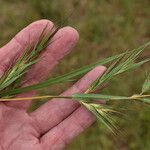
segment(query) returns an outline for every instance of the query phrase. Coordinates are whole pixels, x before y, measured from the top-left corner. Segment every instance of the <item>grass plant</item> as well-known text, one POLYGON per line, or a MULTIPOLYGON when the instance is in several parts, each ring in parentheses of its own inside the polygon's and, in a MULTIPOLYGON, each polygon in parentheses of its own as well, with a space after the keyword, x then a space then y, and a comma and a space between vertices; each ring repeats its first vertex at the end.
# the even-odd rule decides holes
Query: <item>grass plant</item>
POLYGON ((14 64, 11 64, 10 66, 0 79, 0 101, 4 101, 27 100, 39 100, 53 98, 59 98, 59 99, 63 98, 77 100, 80 104, 84 106, 95 115, 98 121, 104 123, 114 134, 118 134, 119 129, 116 127, 114 115, 119 116, 124 114, 111 108, 107 104, 108 101, 137 101, 143 103, 150 104, 150 75, 147 76, 144 82, 140 93, 138 94, 133 93, 133 95, 129 96, 121 96, 100 94, 97 92, 99 88, 104 89, 102 88, 107 88, 105 84, 110 85, 109 81, 115 77, 121 74, 130 70, 133 70, 150 61, 150 58, 145 59, 138 62, 140 54, 144 52, 145 48, 149 46, 150 42, 147 43, 136 49, 112 56, 96 62, 96 63, 85 66, 73 71, 60 76, 54 78, 50 78, 43 82, 29 86, 21 87, 25 75, 31 67, 33 65, 39 61, 39 57, 42 52, 52 41, 51 39, 57 32, 59 28, 53 29, 46 34, 45 32, 48 26, 45 26, 38 40, 35 44, 32 44, 27 47, 22 55, 15 60, 14 64), (20 98, 15 98, 16 94, 21 94, 19 93, 27 92, 33 90, 37 90, 55 84, 70 82, 78 79, 86 73, 95 67, 101 65, 108 65, 108 68, 103 75, 96 80, 89 88, 85 93, 81 94, 77 93, 72 95, 65 96, 53 95, 44 95, 32 97, 20 98), (103 100, 105 104, 99 102, 103 100))

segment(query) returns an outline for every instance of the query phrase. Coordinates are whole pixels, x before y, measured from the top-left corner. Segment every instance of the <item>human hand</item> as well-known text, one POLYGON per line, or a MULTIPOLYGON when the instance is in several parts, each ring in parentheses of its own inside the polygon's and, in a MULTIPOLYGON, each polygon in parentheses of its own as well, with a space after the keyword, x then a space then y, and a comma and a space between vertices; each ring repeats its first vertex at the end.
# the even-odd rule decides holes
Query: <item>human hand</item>
MULTIPOLYGON (((93 123, 95 119, 93 115, 76 101, 63 99, 59 100, 55 99, 52 99, 30 114, 26 111, 30 105, 32 101, 26 101, 0 102, 0 150, 60 150, 64 148, 72 139, 82 132, 93 123)), ((58 64, 59 60, 69 53, 72 48, 74 47, 78 40, 78 34, 76 30, 70 27, 65 27, 60 29, 53 38, 57 40, 47 47, 44 52, 41 56, 42 57, 41 61, 34 65, 27 74, 25 80, 27 81, 23 86, 37 83, 47 77, 54 67, 58 64)), ((47 23, 49 24, 49 28, 52 28, 53 23, 47 20, 41 20, 33 23, 24 29, 13 38, 10 42, 0 49, 0 76, 4 73, 9 65, 14 59, 17 54, 23 52, 26 46, 33 42, 37 40, 42 30, 47 23)), ((100 76, 104 72, 105 68, 101 66, 97 67, 88 73, 81 79, 65 92, 64 91, 63 95, 67 95, 75 93, 81 93, 85 91, 96 78, 100 76)), ((36 92, 30 92, 18 95, 17 97, 24 97, 33 96, 36 92)))

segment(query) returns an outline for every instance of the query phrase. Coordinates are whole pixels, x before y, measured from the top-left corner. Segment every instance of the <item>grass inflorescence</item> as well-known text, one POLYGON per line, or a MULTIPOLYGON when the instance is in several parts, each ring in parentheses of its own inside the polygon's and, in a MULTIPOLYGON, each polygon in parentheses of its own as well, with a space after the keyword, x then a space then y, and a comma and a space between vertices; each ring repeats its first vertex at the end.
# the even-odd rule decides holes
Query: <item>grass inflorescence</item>
POLYGON ((56 34, 59 28, 52 28, 47 34, 45 33, 47 26, 43 30, 38 41, 34 44, 29 45, 21 56, 17 58, 14 64, 10 66, 8 70, 4 73, 0 79, 0 101, 4 101, 27 100, 37 100, 53 98, 59 98, 59 99, 63 98, 76 100, 90 111, 96 116, 97 120, 104 123, 114 134, 119 133, 115 121, 114 115, 119 116, 123 115, 122 113, 111 108, 107 105, 107 101, 120 101, 124 100, 129 101, 138 101, 143 103, 150 104, 150 75, 147 76, 144 82, 140 93, 129 96, 108 95, 100 94, 97 92, 99 88, 106 88, 105 84, 109 85, 109 81, 115 77, 123 73, 137 68, 146 63, 150 61, 150 58, 145 59, 138 62, 139 55, 144 51, 146 47, 150 45, 150 42, 145 44, 139 48, 129 51, 124 52, 124 53, 109 57, 102 60, 96 62, 96 63, 85 66, 73 71, 60 76, 54 78, 50 78, 43 82, 29 86, 23 87, 21 86, 25 75, 31 67, 32 65, 36 64, 39 60, 40 55, 43 51, 51 42, 52 37, 56 34), (105 65, 110 64, 108 68, 102 76, 101 76, 93 83, 91 85, 85 93, 81 94, 77 93, 72 95, 65 96, 51 95, 42 95, 42 96, 15 98, 16 95, 21 93, 39 89, 56 84, 67 82, 70 82, 82 76, 86 73, 91 70, 95 67, 101 65, 105 65), (102 99, 105 103, 101 103, 102 99))

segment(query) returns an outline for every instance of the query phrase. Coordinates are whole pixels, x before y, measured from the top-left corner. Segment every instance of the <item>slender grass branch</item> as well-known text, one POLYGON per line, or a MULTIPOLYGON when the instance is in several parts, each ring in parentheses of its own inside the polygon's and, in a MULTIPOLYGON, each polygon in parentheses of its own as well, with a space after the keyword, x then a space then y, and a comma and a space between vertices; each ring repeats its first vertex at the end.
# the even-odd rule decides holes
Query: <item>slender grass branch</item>
POLYGON ((112 100, 137 100, 145 98, 150 98, 150 95, 134 95, 129 97, 121 96, 104 95, 101 94, 74 94, 70 96, 66 96, 52 95, 36 96, 28 97, 12 98, 0 98, 0 101, 17 101, 32 100, 43 100, 52 98, 65 99, 72 99, 80 101, 81 103, 85 101, 85 100, 88 101, 92 99, 94 100, 92 101, 97 100, 101 100, 101 99, 105 101, 105 100, 109 100, 107 101, 112 100))

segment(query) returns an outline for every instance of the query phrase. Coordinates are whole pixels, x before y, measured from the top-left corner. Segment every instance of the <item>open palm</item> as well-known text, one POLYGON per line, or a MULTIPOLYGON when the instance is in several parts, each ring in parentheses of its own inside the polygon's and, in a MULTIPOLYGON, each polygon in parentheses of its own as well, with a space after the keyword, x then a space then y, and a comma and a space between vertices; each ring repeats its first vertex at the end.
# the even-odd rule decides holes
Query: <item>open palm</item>
MULTIPOLYGON (((32 113, 27 113, 26 109, 27 110, 31 103, 31 101, 27 101, 1 102, 0 105, 0 150, 56 150, 60 150, 64 148, 73 138, 83 131, 95 121, 94 116, 78 103, 72 100, 67 100, 63 99, 58 101, 57 99, 53 99, 46 103, 32 113)), ((59 60, 65 56, 74 47, 77 42, 78 38, 78 34, 76 30, 70 27, 65 27, 60 29, 53 38, 58 38, 53 43, 46 48, 44 52, 41 56, 42 58, 40 62, 33 66, 26 76, 26 81, 23 86, 29 85, 37 83, 47 77, 50 73, 54 66, 58 64, 59 60)), ((47 20, 41 20, 35 22, 31 24, 25 28, 13 38, 10 42, 0 49, 0 76, 4 73, 9 65, 15 58, 18 53, 22 53, 26 46, 32 42, 36 41, 47 23, 49 24, 49 28, 52 28, 53 23, 47 20)), ((69 89, 62 94, 65 95, 84 92, 94 80, 104 72, 105 68, 101 66, 97 67, 91 71, 69 89)), ((33 91, 31 92, 18 95, 18 97, 34 96, 35 92, 33 91)))

